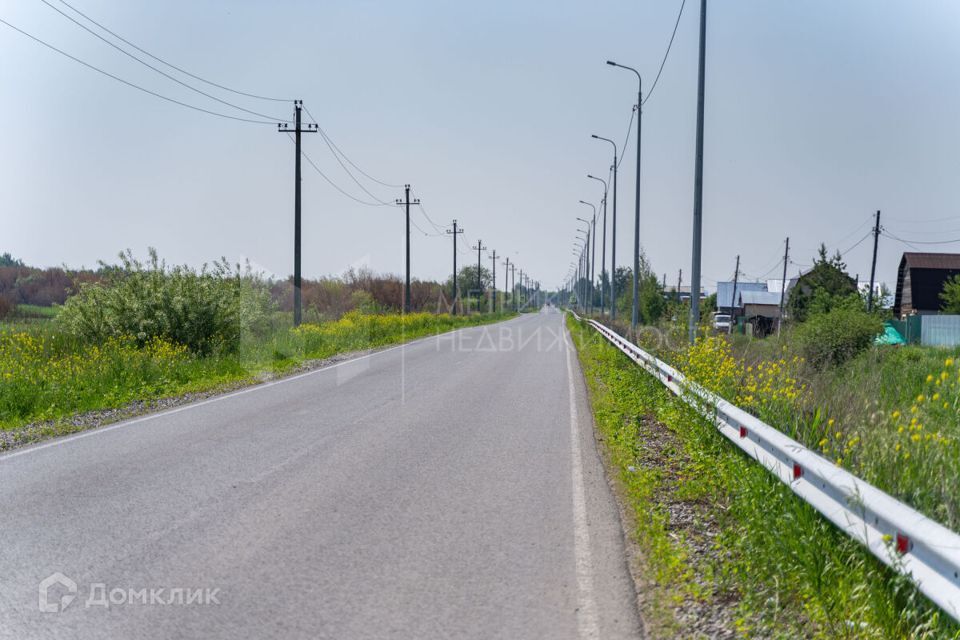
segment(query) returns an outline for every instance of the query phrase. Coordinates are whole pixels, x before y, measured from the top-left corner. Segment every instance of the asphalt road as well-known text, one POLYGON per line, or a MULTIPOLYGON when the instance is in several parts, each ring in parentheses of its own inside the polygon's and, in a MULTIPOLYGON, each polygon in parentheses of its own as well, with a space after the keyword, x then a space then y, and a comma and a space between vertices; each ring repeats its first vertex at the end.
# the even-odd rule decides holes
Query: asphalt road
POLYGON ((18 638, 552 638, 634 638, 641 635, 617 511, 596 451, 582 377, 558 312, 527 315, 504 323, 434 337, 291 378, 0 456, 0 637, 18 638), (41 581, 58 572, 67 579, 46 588, 48 611, 40 612, 41 581))

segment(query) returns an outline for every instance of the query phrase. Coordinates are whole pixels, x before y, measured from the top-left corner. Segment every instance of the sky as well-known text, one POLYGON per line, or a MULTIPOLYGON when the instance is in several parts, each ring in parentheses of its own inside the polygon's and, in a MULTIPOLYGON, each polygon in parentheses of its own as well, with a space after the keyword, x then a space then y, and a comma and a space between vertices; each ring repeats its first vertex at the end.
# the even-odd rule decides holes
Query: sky
MULTIPOLYGON (((412 210, 412 274, 417 279, 447 279, 452 267, 453 241, 444 231, 454 218, 465 230, 457 261, 476 263, 478 240, 550 289, 567 275, 578 218, 592 213, 579 199, 599 204, 603 187, 585 174, 607 177, 613 149, 590 134, 624 142, 637 89, 635 75, 603 64, 608 58, 639 69, 646 95, 662 60, 682 1, 443 2, 439 0, 310 2, 69 0, 71 5, 150 53, 217 84, 286 102, 245 98, 193 80, 137 54, 172 75, 228 102, 268 116, 269 124, 246 123, 209 115, 161 100, 97 73, 0 24, 0 119, 5 125, 0 150, 0 249, 36 266, 93 266, 127 248, 142 256, 153 246, 167 262, 200 265, 224 256, 280 278, 292 273, 294 146, 274 121, 290 118, 296 97, 355 166, 385 184, 409 184, 424 206, 412 210)), ((877 276, 892 287, 903 250, 960 251, 960 235, 957 185, 960 174, 960 4, 952 0, 725 0, 708 6, 704 164, 703 283, 709 289, 733 276, 736 255, 741 256, 741 279, 780 277, 784 239, 791 237, 791 276, 810 263, 820 242, 843 253, 851 274, 870 274, 872 215, 882 209, 877 276)), ((687 0, 663 74, 642 111, 640 243, 657 273, 690 283, 699 1, 687 0)), ((352 267, 401 274, 404 262, 404 221, 401 207, 363 205, 344 195, 305 163, 303 170, 303 276, 337 275, 352 267)), ((3 0, 0 18, 84 61, 165 96, 213 111, 260 119, 194 93, 121 54, 37 0, 3 0)), ((633 246, 636 126, 619 165, 617 264, 630 264, 633 246)), ((373 201, 341 167, 318 133, 303 135, 304 150, 331 181, 356 199, 373 201)), ((379 200, 392 203, 403 190, 372 182, 348 165, 359 183, 379 200)), ((58 0, 48 2, 83 22, 58 0)))

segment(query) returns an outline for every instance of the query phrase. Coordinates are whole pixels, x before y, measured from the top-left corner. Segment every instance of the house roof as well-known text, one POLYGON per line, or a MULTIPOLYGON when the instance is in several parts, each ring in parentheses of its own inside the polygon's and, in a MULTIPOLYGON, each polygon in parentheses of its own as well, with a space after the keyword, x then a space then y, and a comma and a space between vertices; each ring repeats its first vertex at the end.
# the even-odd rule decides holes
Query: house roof
MULTIPOLYGON (((731 301, 739 300, 740 294, 746 291, 758 291, 767 292, 767 282, 738 282, 735 295, 732 281, 726 282, 721 281, 717 283, 717 303, 718 307, 731 307, 731 301)), ((735 303, 734 306, 739 306, 735 303)))
POLYGON ((945 269, 960 270, 960 254, 942 253, 933 253, 903 252, 902 262, 905 262, 908 268, 934 269, 945 269))
POLYGON ((779 306, 781 297, 779 291, 775 292, 761 291, 744 291, 740 293, 740 301, 742 305, 752 304, 755 305, 766 305, 779 306))

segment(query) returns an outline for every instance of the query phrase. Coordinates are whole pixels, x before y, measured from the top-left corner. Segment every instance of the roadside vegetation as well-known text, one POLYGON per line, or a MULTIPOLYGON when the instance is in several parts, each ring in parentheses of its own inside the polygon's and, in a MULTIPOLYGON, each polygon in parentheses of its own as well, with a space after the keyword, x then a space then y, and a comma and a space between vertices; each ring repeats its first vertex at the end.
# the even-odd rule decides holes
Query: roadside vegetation
MULTIPOLYGON (((847 539, 673 397, 617 351, 590 340, 582 343, 581 354, 593 394, 598 426, 614 452, 627 494, 638 515, 638 537, 649 560, 659 620, 682 621, 689 603, 735 602, 741 618, 735 625, 742 635, 751 637, 958 638, 960 631, 900 577, 884 568, 856 543, 847 539), (703 528, 682 526, 694 512, 703 528)), ((617 305, 621 315, 612 327, 703 385, 844 468, 955 531, 960 531, 960 349, 875 344, 891 312, 879 307, 870 312, 840 256, 822 248, 785 302, 790 320, 766 339, 714 331, 706 312, 696 345, 687 345, 688 305, 669 299, 660 314, 640 311, 644 325, 634 334, 629 329, 629 295, 617 305)), ((945 310, 960 309, 960 280, 949 280, 942 296, 945 310)))
MULTIPOLYGON (((760 466, 730 445, 714 427, 589 328, 569 319, 589 388, 598 434, 608 451, 611 470, 633 519, 634 537, 641 551, 643 613, 653 637, 886 638, 960 638, 959 627, 917 593, 908 580, 885 568, 857 543, 842 534, 760 466)), ((787 342, 767 342, 761 350, 732 344, 725 335, 703 339, 691 350, 675 350, 676 360, 689 374, 793 435, 829 451, 842 465, 871 472, 928 507, 951 526, 946 505, 956 500, 956 460, 953 440, 946 446, 915 427, 957 401, 957 394, 932 396, 960 377, 956 364, 913 348, 885 354, 871 349, 847 360, 842 370, 831 364, 815 382, 802 375, 814 367, 801 355, 783 349, 787 342), (876 443, 868 442, 862 427, 885 431, 876 443), (878 388, 902 377, 912 382, 891 386, 881 401, 878 388), (874 395, 859 390, 859 382, 872 383, 874 395), (906 404, 906 412, 895 416, 892 406, 906 404), (835 389, 834 396, 817 396, 820 390, 835 389), (847 401, 827 409, 823 401, 847 401), (864 372, 850 381, 851 368, 864 372)))
POLYGON ((117 265, 102 265, 97 278, 79 283, 77 291, 57 307, 20 306, 0 327, 0 429, 9 429, 39 422, 64 419, 81 412, 122 407, 127 403, 231 387, 288 371, 306 363, 347 352, 376 348, 461 327, 501 320, 511 314, 454 315, 424 311, 403 315, 395 309, 376 304, 369 292, 350 294, 356 306, 343 313, 311 306, 304 325, 293 329, 290 314, 281 310, 271 294, 271 284, 250 271, 221 261, 199 270, 165 265, 153 252, 144 263, 125 253, 117 265))

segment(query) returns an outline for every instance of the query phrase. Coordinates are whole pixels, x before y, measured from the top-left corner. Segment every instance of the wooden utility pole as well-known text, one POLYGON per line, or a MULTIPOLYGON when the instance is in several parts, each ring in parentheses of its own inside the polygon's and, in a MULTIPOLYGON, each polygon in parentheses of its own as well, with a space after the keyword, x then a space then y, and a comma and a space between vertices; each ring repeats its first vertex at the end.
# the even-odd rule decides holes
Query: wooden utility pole
POLYGON ((278 124, 278 131, 282 133, 294 133, 295 149, 295 183, 294 206, 295 211, 294 248, 294 272, 293 276, 294 294, 294 326, 300 326, 302 318, 301 297, 301 164, 301 133, 317 132, 317 124, 309 124, 306 130, 301 125, 302 100, 294 100, 295 112, 295 125, 292 129, 287 125, 278 124))
POLYGON ((452 222, 452 230, 447 230, 446 232, 451 235, 453 242, 452 246, 453 250, 453 290, 452 294, 453 298, 452 303, 452 315, 457 315, 457 309, 458 292, 457 281, 457 235, 464 233, 463 229, 458 229, 458 224, 456 218, 452 222))

